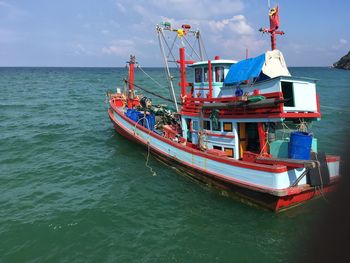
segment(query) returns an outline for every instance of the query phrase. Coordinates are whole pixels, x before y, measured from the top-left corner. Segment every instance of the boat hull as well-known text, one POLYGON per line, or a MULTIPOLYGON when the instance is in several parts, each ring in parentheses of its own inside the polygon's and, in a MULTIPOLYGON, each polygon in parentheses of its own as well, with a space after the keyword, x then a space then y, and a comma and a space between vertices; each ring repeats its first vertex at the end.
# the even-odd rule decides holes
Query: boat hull
MULTIPOLYGON (((199 181, 225 191, 226 194, 247 203, 255 205, 277 212, 296 206, 323 194, 334 190, 335 186, 335 178, 333 178, 330 184, 321 189, 317 189, 308 185, 304 185, 276 191, 266 188, 260 188, 250 185, 245 185, 237 181, 236 182, 220 176, 209 171, 195 166, 186 164, 183 160, 167 154, 152 146, 149 141, 146 141, 138 137, 135 132, 138 125, 135 125, 134 130, 132 131, 123 125, 115 116, 125 118, 120 111, 110 108, 109 111, 109 116, 117 132, 126 138, 146 147, 155 157, 170 166, 174 167, 179 171, 199 181)), ((257 175, 262 171, 256 170, 257 175)))

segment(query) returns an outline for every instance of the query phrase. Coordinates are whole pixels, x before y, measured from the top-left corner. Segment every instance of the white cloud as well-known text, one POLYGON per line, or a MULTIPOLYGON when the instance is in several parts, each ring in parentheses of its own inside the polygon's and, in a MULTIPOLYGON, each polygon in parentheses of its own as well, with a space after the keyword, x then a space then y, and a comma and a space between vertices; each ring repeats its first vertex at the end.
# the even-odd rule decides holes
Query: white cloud
POLYGON ((152 9, 156 8, 161 9, 164 13, 169 14, 175 17, 179 18, 188 19, 207 19, 218 15, 222 16, 239 12, 243 10, 244 6, 242 0, 218 0, 214 1, 210 0, 200 0, 202 1, 194 0, 153 0, 148 2, 154 6, 152 9))
POLYGON ((232 23, 229 25, 231 30, 241 35, 251 35, 254 31, 252 27, 247 23, 246 18, 242 15, 237 15, 232 18, 232 23))
POLYGON ((7 29, 4 29, 0 28, 0 43, 13 43, 22 40, 22 37, 15 31, 7 29))
MULTIPOLYGON (((154 12, 155 10, 155 9, 147 5, 147 7, 146 7, 143 5, 137 4, 133 4, 132 7, 133 10, 144 19, 145 19, 153 23, 157 16, 154 12)), ((138 16, 135 17, 139 18, 138 16)), ((136 21, 138 20, 137 18, 136 21)))
POLYGON ((296 54, 299 54, 306 50, 309 46, 305 44, 295 43, 290 43, 289 46, 292 51, 296 54))
POLYGON ((345 39, 342 38, 338 40, 338 42, 333 45, 332 44, 332 49, 335 50, 340 50, 349 48, 349 42, 345 39))
POLYGON ((25 11, 19 8, 14 5, 10 4, 6 1, 0 1, 0 16, 6 17, 9 19, 13 20, 21 17, 27 14, 25 11), (5 14, 2 14, 3 13, 5 14))
POLYGON ((221 55, 227 56, 233 59, 238 59, 236 60, 244 59, 246 54, 245 53, 247 48, 249 53, 249 57, 253 57, 264 52, 267 47, 267 41, 264 39, 260 39, 253 35, 242 35, 240 36, 236 36, 232 38, 225 38, 221 37, 213 39, 212 37, 210 40, 211 44, 214 48, 215 44, 219 49, 217 48, 221 55))
MULTIPOLYGON (((254 28, 243 14, 244 5, 242 0, 216 0, 215 2, 211 0, 161 0, 135 1, 127 0, 121 1, 115 0, 116 7, 120 12, 123 7, 127 7, 137 18, 127 25, 128 30, 133 33, 129 36, 132 40, 130 43, 125 40, 117 40, 102 49, 103 54, 112 54, 124 57, 135 52, 135 47, 139 50, 146 50, 149 48, 144 46, 150 44, 155 45, 155 37, 154 26, 162 21, 168 21, 176 28, 181 27, 182 24, 190 24, 193 29, 200 29, 202 34, 205 45, 211 56, 216 54, 241 59, 245 57, 245 49, 248 48, 251 56, 257 55, 265 50, 268 46, 268 38, 261 38, 258 32, 254 28), (141 40, 153 37, 153 41, 141 40), (136 39, 135 35, 140 38, 136 39)), ((174 36, 170 36, 171 42, 174 36)))
POLYGON ((128 9, 132 15, 132 11, 133 11, 145 18, 153 21, 163 15, 166 16, 171 16, 176 18, 189 19, 207 19, 219 16, 231 15, 242 11, 244 7, 242 0, 216 0, 215 2, 211 0, 157 0, 142 1, 124 0, 115 0, 115 5, 119 12, 126 13, 128 9))
POLYGON ((115 55, 121 57, 127 57, 131 54, 135 54, 135 44, 133 40, 113 40, 110 45, 102 48, 102 53, 110 55, 115 55))
POLYGON ((208 21, 209 27, 210 27, 212 31, 222 31, 228 28, 231 31, 237 34, 242 35, 249 35, 254 33, 254 32, 253 28, 249 25, 244 15, 237 15, 229 19, 217 20, 212 20, 208 21))
POLYGON ((81 44, 77 44, 75 47, 75 49, 74 54, 77 55, 93 55, 94 53, 86 48, 86 47, 81 44))
POLYGON ((115 1, 115 3, 117 7, 117 8, 120 12, 125 14, 126 12, 127 14, 127 10, 121 2, 117 1, 115 1))
POLYGON ((205 44, 206 48, 210 47, 208 55, 222 55, 234 58, 235 55, 238 60, 244 58, 246 48, 249 48, 249 53, 255 55, 263 52, 263 48, 268 46, 268 38, 261 38, 257 30, 254 30, 252 26, 250 26, 244 15, 239 14, 232 17, 219 20, 209 19, 203 19, 177 20, 173 18, 162 17, 164 21, 170 22, 175 28, 185 23, 190 24, 194 28, 200 28, 205 44))

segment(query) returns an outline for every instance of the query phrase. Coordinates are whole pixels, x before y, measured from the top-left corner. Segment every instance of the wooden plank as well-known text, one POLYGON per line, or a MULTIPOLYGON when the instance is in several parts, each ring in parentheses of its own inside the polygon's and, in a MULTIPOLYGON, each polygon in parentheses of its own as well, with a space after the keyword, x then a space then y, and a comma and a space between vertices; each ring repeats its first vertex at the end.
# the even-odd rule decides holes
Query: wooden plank
POLYGON ((272 164, 284 165, 288 167, 299 168, 306 168, 311 169, 317 167, 318 163, 317 165, 318 162, 313 160, 303 160, 284 158, 273 158, 259 157, 255 159, 257 163, 268 164, 272 164))

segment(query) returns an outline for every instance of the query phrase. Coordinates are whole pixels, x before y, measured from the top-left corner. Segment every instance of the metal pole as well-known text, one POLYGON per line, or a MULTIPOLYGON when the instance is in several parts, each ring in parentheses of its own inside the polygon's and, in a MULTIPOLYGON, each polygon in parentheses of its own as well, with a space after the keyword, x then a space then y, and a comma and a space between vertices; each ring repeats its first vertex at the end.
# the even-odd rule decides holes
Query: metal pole
POLYGON ((172 80, 172 76, 171 76, 169 68, 167 59, 165 53, 164 47, 161 40, 160 34, 162 34, 162 30, 158 25, 157 27, 157 34, 160 47, 164 62, 165 69, 169 85, 169 90, 174 102, 175 107, 177 112, 179 111, 173 85, 172 80))
POLYGON ((200 60, 203 61, 202 44, 201 46, 200 32, 198 29, 196 32, 196 36, 198 43, 199 50, 200 56, 200 60))

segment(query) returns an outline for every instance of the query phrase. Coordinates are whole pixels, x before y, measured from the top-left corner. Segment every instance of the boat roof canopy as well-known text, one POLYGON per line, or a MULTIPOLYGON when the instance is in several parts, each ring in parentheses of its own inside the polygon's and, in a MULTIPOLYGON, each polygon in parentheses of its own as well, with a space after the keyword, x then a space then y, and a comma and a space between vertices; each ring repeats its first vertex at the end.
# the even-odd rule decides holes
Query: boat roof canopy
POLYGON ((272 50, 274 51, 269 51, 264 54, 258 56, 254 58, 243 60, 231 66, 229 71, 226 76, 224 82, 226 84, 235 84, 240 83, 246 80, 259 77, 262 72, 265 75, 269 78, 273 78, 279 76, 291 76, 287 68, 284 58, 282 54, 279 50, 272 50))
POLYGON ((232 65, 224 81, 225 84, 230 84, 239 83, 244 81, 253 77, 258 77, 262 69, 263 65, 265 61, 265 54, 264 54, 257 57, 244 60, 240 61, 237 63, 232 65))
MULTIPOLYGON (((211 64, 213 65, 214 64, 230 64, 230 65, 238 62, 235 60, 221 59, 217 59, 219 60, 211 60, 211 64)), ((208 61, 198 61, 200 62, 196 62, 191 65, 188 66, 190 67, 194 67, 208 65, 208 61)))

